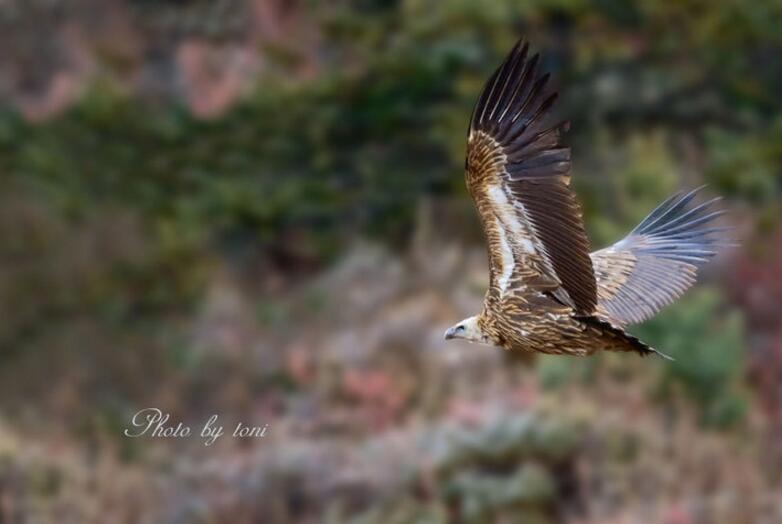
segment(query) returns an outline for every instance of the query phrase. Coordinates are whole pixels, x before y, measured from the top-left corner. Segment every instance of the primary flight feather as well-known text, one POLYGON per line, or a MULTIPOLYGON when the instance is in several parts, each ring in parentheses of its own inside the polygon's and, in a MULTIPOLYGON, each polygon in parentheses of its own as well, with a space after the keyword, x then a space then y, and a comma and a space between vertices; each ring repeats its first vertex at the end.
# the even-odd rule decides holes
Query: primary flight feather
POLYGON ((519 42, 485 85, 473 112, 469 128, 465 182, 478 212, 487 242, 490 278, 482 312, 451 327, 445 334, 446 339, 457 338, 523 351, 562 354, 588 355, 601 350, 658 353, 652 348, 625 332, 623 326, 650 318, 694 283, 698 267, 714 255, 720 230, 710 223, 723 212, 710 210, 716 199, 697 206, 691 205, 697 190, 668 198, 622 240, 609 247, 590 254, 580 206, 570 186, 570 149, 560 141, 567 123, 550 123, 549 112, 558 95, 548 88, 549 75, 539 72, 539 55, 529 56, 529 45, 519 42))

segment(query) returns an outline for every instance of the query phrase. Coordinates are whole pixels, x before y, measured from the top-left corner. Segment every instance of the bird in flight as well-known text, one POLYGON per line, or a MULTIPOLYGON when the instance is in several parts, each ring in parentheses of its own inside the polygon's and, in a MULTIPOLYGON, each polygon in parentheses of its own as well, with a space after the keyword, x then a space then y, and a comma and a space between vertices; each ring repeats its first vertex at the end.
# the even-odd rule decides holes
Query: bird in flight
POLYGON ((723 212, 712 208, 717 198, 695 206, 693 200, 698 190, 673 195, 658 206, 626 237, 609 247, 590 253, 579 204, 570 185, 570 150, 560 139, 568 125, 565 121, 551 125, 549 113, 558 95, 547 86, 549 75, 539 71, 539 54, 529 57, 529 45, 520 41, 490 78, 479 97, 469 125, 465 182, 478 212, 488 248, 490 280, 481 312, 450 327, 445 334, 445 339, 461 339, 519 351, 586 356, 599 351, 634 351, 643 355, 662 354, 625 331, 626 325, 643 322, 678 297, 695 282, 698 268, 715 254, 723 228, 714 227, 713 220, 723 212))

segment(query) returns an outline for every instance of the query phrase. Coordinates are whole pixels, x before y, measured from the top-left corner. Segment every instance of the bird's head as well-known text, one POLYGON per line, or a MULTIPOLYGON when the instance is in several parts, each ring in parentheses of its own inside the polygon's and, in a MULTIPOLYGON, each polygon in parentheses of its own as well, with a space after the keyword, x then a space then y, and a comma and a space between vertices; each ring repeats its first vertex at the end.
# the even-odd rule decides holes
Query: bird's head
POLYGON ((482 329, 481 324, 479 320, 479 316, 472 316, 461 321, 448 329, 444 335, 445 340, 456 339, 463 339, 472 342, 492 345, 496 345, 495 341, 482 329))

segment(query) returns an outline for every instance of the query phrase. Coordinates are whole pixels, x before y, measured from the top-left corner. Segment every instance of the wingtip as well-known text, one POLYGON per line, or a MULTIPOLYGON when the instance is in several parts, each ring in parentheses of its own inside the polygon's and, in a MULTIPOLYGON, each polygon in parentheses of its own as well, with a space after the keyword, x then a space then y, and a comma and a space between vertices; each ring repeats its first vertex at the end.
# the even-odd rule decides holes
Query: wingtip
POLYGON ((524 37, 520 37, 517 42, 513 49, 514 54, 517 56, 521 55, 522 56, 527 54, 529 49, 529 41, 524 37))
POLYGON ((632 233, 652 235, 658 235, 664 232, 669 235, 684 230, 701 226, 728 212, 724 209, 712 210, 714 205, 723 200, 721 196, 716 196, 696 205, 691 204, 696 195, 707 186, 705 184, 686 192, 678 191, 659 205, 633 229, 632 233))

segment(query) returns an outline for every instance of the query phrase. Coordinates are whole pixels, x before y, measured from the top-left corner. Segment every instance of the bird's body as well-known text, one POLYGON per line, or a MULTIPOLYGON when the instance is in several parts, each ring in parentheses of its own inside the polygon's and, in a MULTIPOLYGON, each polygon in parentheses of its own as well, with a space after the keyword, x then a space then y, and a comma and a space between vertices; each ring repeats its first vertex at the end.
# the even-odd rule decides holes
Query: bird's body
POLYGON ((590 254, 579 205, 570 187, 570 150, 559 141, 568 124, 547 124, 547 115, 557 96, 546 89, 548 75, 540 75, 537 69, 538 56, 527 59, 528 46, 519 43, 485 86, 473 112, 468 139, 465 179, 485 233, 489 261, 490 281, 482 311, 447 330, 446 338, 461 338, 514 350, 555 354, 588 355, 600 350, 652 353, 656 351, 623 330, 625 325, 645 320, 679 296, 694 282, 698 266, 713 255, 717 229, 707 225, 721 212, 709 212, 711 201, 696 207, 689 206, 696 192, 674 195, 656 209, 624 239, 609 247, 590 254))
POLYGON ((482 329, 498 346, 508 349, 554 354, 588 356, 600 350, 617 351, 626 351, 633 350, 645 353, 652 351, 649 347, 606 322, 594 317, 580 317, 573 314, 573 310, 544 295, 511 297, 496 304, 487 303, 483 314, 479 320, 482 329))

